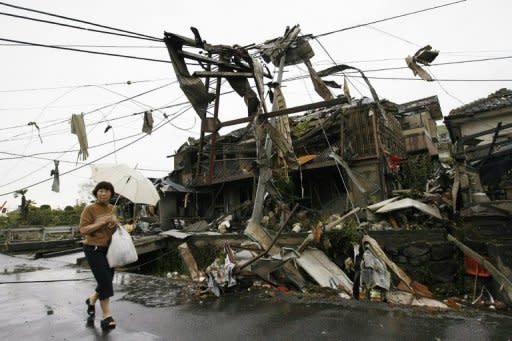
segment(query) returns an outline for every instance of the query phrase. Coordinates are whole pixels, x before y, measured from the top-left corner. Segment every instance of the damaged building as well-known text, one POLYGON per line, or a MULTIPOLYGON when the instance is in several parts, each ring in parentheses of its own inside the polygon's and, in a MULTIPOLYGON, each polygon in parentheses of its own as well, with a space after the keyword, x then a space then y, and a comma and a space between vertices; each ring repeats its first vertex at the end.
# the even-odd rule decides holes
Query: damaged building
POLYGON ((451 139, 455 145, 455 158, 459 163, 464 165, 465 171, 472 176, 475 185, 465 199, 467 203, 478 202, 484 192, 493 200, 512 200, 512 112, 512 91, 508 89, 501 89, 486 97, 452 110, 445 120, 451 139))
MULTIPOLYGON (((166 32, 165 41, 180 85, 202 122, 200 138, 187 140, 174 155, 174 171, 161 181, 165 186, 160 207, 161 223, 163 228, 175 227, 177 218, 182 221, 212 218, 222 214, 234 213, 248 202, 262 203, 262 193, 268 193, 285 202, 298 202, 306 208, 338 211, 342 208, 361 206, 387 198, 399 185, 396 176, 400 161, 405 157, 406 149, 398 117, 399 107, 390 101, 381 101, 362 70, 346 65, 339 65, 317 72, 310 63, 314 53, 306 38, 300 36, 300 27, 287 28, 284 36, 247 47, 208 44, 195 28, 193 39, 166 32), (324 101, 288 108, 280 84, 284 67, 304 63, 317 93, 324 101), (324 81, 322 77, 342 75, 346 69, 361 73, 373 98, 352 99, 345 81, 343 93, 335 96, 329 87, 340 88, 335 81, 324 81), (223 78, 246 103, 248 117, 223 122, 219 104, 223 78), (280 69, 276 80, 266 83, 265 79, 272 79, 269 70, 253 55, 258 55, 266 62, 280 69), (248 126, 223 134, 219 132, 222 128, 244 123, 248 126), (188 69, 187 60, 198 61, 202 69, 194 71, 188 69), (273 108, 268 110, 264 96, 266 89, 273 108), (196 48, 200 53, 194 53, 183 47, 196 48)), ((427 136, 433 129, 428 121, 427 136)), ((407 115, 418 108, 408 108, 407 115)), ((437 118, 438 111, 430 113, 437 118)))
MULTIPOLYGON (((405 156, 405 147, 399 121, 394 115, 398 107, 390 102, 382 101, 387 113, 386 120, 377 114, 376 104, 368 98, 311 112, 289 118, 290 134, 294 153, 297 157, 297 164, 286 168, 291 183, 283 179, 285 165, 279 165, 276 170, 276 184, 282 191, 287 183, 288 200, 298 201, 307 208, 323 210, 327 213, 338 212, 346 205, 347 199, 357 206, 385 199, 399 186, 394 176, 400 159, 405 156), (348 181, 344 183, 345 176, 348 181)), ((199 141, 192 139, 182 145, 174 156, 174 170, 165 181, 177 184, 166 187, 163 202, 170 201, 175 206, 171 209, 176 217, 190 218, 195 217, 208 219, 231 212, 253 198, 258 170, 254 135, 248 126, 217 137, 215 149, 211 143, 211 135, 205 138, 204 154, 215 152, 212 177, 210 177, 208 159, 198 160, 199 141)), ((163 226, 168 225, 170 221, 162 221, 163 226)))
MULTIPOLYGON (((179 246, 192 277, 208 282, 208 287, 216 296, 245 276, 254 276, 276 287, 283 285, 303 290, 311 278, 319 285, 342 291, 346 297, 360 298, 360 289, 364 295, 386 293, 389 302, 400 302, 402 298, 392 296, 407 293, 407 305, 417 299, 434 297, 430 289, 416 280, 445 285, 455 278, 460 260, 451 244, 460 241, 446 234, 457 228, 447 218, 480 199, 485 187, 491 188, 488 175, 500 164, 500 177, 506 177, 508 137, 511 122, 500 118, 510 116, 504 107, 495 105, 479 111, 482 119, 492 119, 493 129, 474 131, 471 105, 457 109, 445 120, 449 134, 456 147, 454 170, 438 162, 440 152, 436 121, 443 118, 437 95, 399 104, 381 99, 362 70, 341 64, 317 72, 310 61, 314 52, 297 25, 287 29, 282 37, 244 47, 208 44, 193 27, 194 39, 166 32, 165 40, 180 86, 202 123, 199 139, 190 138, 173 154, 174 170, 166 177, 155 181, 161 195, 159 207, 161 235, 182 240, 197 232, 242 232, 250 244, 233 246, 226 240, 223 249, 224 259, 217 258, 202 274, 185 242, 179 246), (306 66, 308 77, 321 101, 288 108, 281 85, 284 67, 302 63, 306 66), (418 156, 438 167, 414 187, 404 187, 402 168, 405 162, 413 164, 418 156), (246 117, 225 120, 220 105, 223 84, 228 86, 246 103, 246 117), (348 70, 359 73, 372 97, 351 98, 344 72, 348 70), (329 235, 322 239, 323 233, 340 231, 355 224, 352 244, 344 245, 345 250, 333 251, 329 235), (278 240, 285 229, 300 233, 291 246, 280 244, 278 240), (345 77, 343 86, 325 77, 345 77), (273 76, 266 65, 273 64, 277 70, 273 76), (294 227, 286 226, 292 216, 294 227), (349 278, 341 268, 352 273, 349 278), (238 126, 233 131, 224 128, 238 126), (346 252, 354 244, 354 251, 346 252)), ((438 307, 447 307, 440 302, 428 302, 438 307)), ((508 95, 500 90, 501 101, 508 95)))

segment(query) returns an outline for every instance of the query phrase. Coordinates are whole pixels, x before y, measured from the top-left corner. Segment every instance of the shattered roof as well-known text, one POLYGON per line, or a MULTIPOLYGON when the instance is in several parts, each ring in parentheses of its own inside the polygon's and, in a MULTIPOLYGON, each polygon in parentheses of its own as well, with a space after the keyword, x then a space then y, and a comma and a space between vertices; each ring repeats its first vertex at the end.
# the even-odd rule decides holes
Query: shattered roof
POLYGON ((458 108, 452 110, 449 115, 452 116, 467 115, 471 115, 476 114, 482 112, 486 112, 503 108, 508 107, 512 107, 512 90, 503 88, 489 95, 488 97, 477 100, 465 105, 458 108))
MULTIPOLYGON (((347 109, 370 105, 376 103, 370 98, 364 97, 360 99, 353 99, 351 103, 347 103, 319 109, 311 110, 301 114, 288 116, 293 136, 294 142, 300 142, 316 132, 321 128, 325 129, 329 126, 328 121, 336 118, 335 116, 341 108, 347 109), (313 123, 304 135, 296 136, 293 131, 297 125, 310 120, 313 123), (315 125, 313 121, 320 121, 325 123, 315 125)), ((228 144, 237 144, 240 148, 244 147, 245 143, 254 138, 254 131, 249 125, 232 131, 217 137, 217 145, 228 144)), ((199 146, 199 139, 189 138, 178 150, 178 154, 190 148, 194 149, 199 146)), ((380 101, 385 110, 391 112, 396 112, 398 109, 398 105, 386 99, 381 99, 380 101)), ((209 148, 208 142, 211 140, 212 134, 204 136, 205 150, 209 148)), ((324 158, 320 158, 314 162, 326 161, 324 158)))
POLYGON ((398 114, 404 114, 410 112, 416 111, 422 109, 427 109, 431 115, 434 120, 441 120, 443 117, 438 98, 436 95, 429 97, 411 101, 406 103, 400 104, 398 107, 398 114))
POLYGON ((188 188, 185 186, 173 181, 167 176, 166 177, 157 179, 154 179, 153 182, 157 188, 161 190, 163 192, 184 192, 182 193, 191 192, 195 192, 195 190, 188 188))

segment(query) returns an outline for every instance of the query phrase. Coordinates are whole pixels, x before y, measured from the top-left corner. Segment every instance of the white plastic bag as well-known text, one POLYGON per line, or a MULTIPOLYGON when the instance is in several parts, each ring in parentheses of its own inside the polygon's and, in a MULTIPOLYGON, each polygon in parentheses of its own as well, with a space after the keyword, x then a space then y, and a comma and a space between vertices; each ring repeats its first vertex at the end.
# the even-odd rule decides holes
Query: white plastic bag
POLYGON ((107 252, 107 260, 111 268, 117 267, 129 264, 134 262, 138 260, 138 256, 131 236, 123 227, 118 225, 117 229, 112 236, 111 242, 107 252))

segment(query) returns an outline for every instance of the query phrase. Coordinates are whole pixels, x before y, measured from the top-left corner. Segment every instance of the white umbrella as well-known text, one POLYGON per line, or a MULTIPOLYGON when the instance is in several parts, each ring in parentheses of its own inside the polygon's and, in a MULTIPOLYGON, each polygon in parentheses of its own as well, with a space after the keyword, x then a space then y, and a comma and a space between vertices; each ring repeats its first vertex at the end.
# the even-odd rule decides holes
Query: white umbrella
POLYGON ((154 205, 158 202, 160 198, 156 189, 152 182, 141 173, 138 171, 123 164, 103 164, 99 165, 91 165, 92 171, 91 178, 97 182, 106 181, 112 183, 116 192, 117 193, 135 203, 154 205))

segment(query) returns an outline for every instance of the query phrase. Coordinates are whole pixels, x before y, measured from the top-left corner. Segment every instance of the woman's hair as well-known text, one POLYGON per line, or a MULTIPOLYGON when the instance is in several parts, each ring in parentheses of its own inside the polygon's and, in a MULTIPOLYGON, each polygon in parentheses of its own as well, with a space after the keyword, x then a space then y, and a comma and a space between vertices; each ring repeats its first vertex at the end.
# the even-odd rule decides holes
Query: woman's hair
POLYGON ((93 190, 92 193, 95 196, 93 197, 97 197, 97 192, 101 189, 109 190, 113 196, 115 192, 113 185, 109 182, 105 181, 102 181, 98 183, 93 190))

